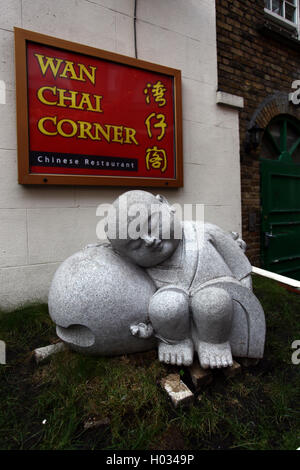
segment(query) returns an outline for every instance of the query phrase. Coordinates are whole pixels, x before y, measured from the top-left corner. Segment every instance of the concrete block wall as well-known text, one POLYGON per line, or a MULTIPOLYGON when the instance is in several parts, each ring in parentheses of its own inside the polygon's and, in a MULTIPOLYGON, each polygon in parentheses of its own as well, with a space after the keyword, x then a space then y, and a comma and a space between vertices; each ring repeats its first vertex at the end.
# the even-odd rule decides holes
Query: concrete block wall
MULTIPOLYGON (((22 186, 17 183, 17 156, 13 27, 15 26, 134 57, 134 0, 9 0, 0 0, 0 80, 4 80, 6 91, 5 102, 0 105, 0 309, 11 309, 20 304, 35 301, 46 301, 51 278, 61 261, 85 245, 97 241, 96 232, 97 221, 96 208, 100 203, 110 202, 127 188, 83 187, 38 187, 22 186)), ((228 230, 241 231, 238 111, 216 105, 217 75, 215 4, 214 0, 137 0, 137 44, 138 58, 182 70, 184 166, 184 187, 179 189, 166 189, 159 191, 172 202, 205 204, 205 220, 218 224, 228 230)))

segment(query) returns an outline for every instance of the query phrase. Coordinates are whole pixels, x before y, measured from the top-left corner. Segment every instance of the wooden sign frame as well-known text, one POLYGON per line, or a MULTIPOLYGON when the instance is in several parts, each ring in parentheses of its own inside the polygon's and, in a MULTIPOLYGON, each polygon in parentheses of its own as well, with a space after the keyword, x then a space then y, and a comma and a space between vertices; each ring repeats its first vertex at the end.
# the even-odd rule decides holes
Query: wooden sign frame
MULTIPOLYGON (((20 184, 65 185, 124 186, 157 187, 183 187, 182 135, 182 107, 181 84, 181 71, 175 69, 98 49, 33 32, 15 27, 15 55, 16 77, 17 113, 18 163, 18 180, 20 184), (172 115, 174 119, 172 126, 173 151, 172 176, 165 177, 163 173, 155 177, 145 177, 145 169, 143 175, 128 176, 128 170, 125 176, 117 174, 118 176, 93 173, 93 169, 90 170, 90 174, 64 174, 62 169, 60 173, 48 172, 44 169, 40 172, 35 168, 35 172, 31 171, 30 160, 30 129, 28 77, 29 77, 27 50, 30 44, 45 46, 57 49, 61 53, 74 53, 81 57, 90 58, 106 62, 108 67, 112 64, 120 64, 129 68, 128 73, 137 70, 155 73, 172 80, 172 115)), ((158 133, 153 127, 152 135, 149 130, 152 139, 151 143, 157 143, 158 133)), ((158 167, 154 165, 151 169, 153 174, 158 167)), ((164 124, 162 124, 160 137, 164 131, 164 124)), ((32 149, 46 152, 46 149, 32 149)), ((154 117, 162 115, 153 113, 154 117)), ((156 121, 157 128, 160 122, 156 121)), ((161 112, 159 107, 156 112, 161 112)), ((145 88, 144 93, 148 93, 145 88)), ((102 157, 106 159, 111 157, 102 157)))

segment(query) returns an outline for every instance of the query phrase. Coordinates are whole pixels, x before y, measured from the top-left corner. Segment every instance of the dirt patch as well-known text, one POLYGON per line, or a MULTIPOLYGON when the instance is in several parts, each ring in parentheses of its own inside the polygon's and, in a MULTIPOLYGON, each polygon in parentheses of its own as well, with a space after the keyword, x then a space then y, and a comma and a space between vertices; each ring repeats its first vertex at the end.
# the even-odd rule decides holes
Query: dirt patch
POLYGON ((167 429, 153 445, 151 445, 150 450, 187 450, 188 448, 184 438, 179 428, 175 425, 170 425, 167 429))

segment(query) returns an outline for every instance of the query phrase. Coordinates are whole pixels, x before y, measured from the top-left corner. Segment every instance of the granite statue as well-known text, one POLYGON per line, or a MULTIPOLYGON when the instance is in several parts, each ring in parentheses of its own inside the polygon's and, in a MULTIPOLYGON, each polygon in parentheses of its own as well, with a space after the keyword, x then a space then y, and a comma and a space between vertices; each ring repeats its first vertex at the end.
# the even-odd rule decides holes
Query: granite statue
POLYGON ((57 327, 57 335, 74 349, 97 354, 121 354, 149 349, 158 344, 159 361, 177 365, 191 365, 196 351, 202 368, 218 368, 232 366, 233 356, 239 357, 262 358, 265 338, 265 321, 263 309, 252 291, 251 266, 245 254, 245 244, 236 233, 229 233, 210 223, 201 224, 191 221, 181 221, 174 210, 164 198, 145 191, 135 190, 124 193, 113 204, 113 210, 107 221, 107 236, 110 244, 90 246, 69 258, 61 265, 54 277, 49 294, 49 312, 57 327), (140 217, 136 217, 136 207, 144 209, 140 217))

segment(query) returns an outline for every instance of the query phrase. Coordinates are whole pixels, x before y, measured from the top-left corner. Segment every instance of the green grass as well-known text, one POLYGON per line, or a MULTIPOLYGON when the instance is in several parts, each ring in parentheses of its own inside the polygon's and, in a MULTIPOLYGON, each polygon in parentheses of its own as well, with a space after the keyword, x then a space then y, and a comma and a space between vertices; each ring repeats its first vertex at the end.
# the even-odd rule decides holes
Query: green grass
POLYGON ((47 306, 33 306, 8 313, 0 312, 0 339, 7 343, 8 364, 0 367, 0 449, 112 449, 116 450, 153 449, 181 450, 212 449, 295 449, 300 446, 299 406, 300 396, 300 365, 291 364, 291 344, 296 339, 300 339, 300 295, 288 292, 274 282, 255 277, 254 282, 255 291, 265 310, 267 325, 267 338, 264 358, 257 366, 243 370, 242 374, 232 379, 226 379, 220 371, 214 371, 214 382, 196 398, 195 405, 188 409, 174 409, 159 385, 160 379, 168 373, 176 371, 186 378, 187 370, 160 364, 155 351, 113 358, 100 358, 88 357, 69 351, 57 354, 46 364, 38 366, 33 363, 31 351, 35 348, 46 345, 56 340, 55 329, 47 313, 47 306), (90 418, 101 420, 102 424, 97 428, 85 430, 84 423, 90 418))

